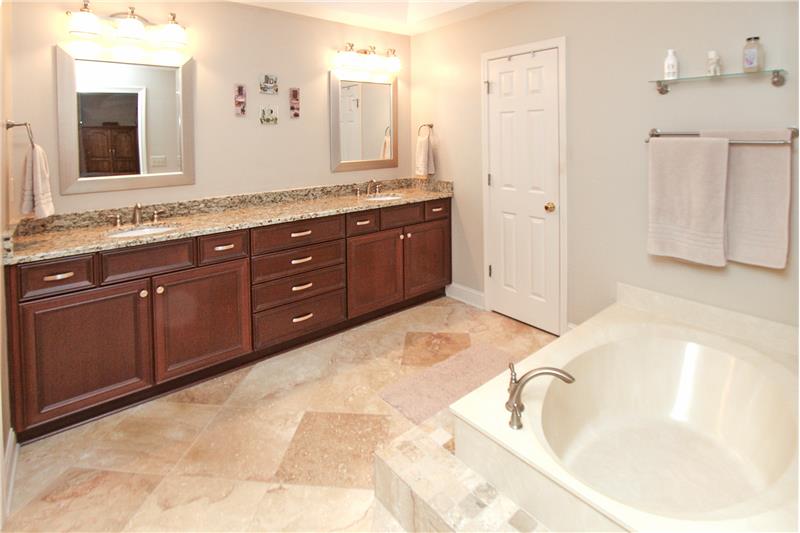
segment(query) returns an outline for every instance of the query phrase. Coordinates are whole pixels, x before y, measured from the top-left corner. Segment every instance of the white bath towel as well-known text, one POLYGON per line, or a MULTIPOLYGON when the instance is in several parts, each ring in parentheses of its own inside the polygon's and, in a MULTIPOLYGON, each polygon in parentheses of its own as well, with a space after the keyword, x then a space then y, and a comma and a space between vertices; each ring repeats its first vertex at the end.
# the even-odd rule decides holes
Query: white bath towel
POLYGON ((43 218, 54 214, 54 208, 51 193, 49 168, 46 153, 40 145, 33 145, 26 155, 23 176, 23 192, 21 210, 22 214, 34 214, 36 218, 43 218))
POLYGON ((724 237, 726 184, 728 153, 728 140, 720 138, 651 138, 649 149, 649 221, 647 251, 653 255, 668 256, 713 266, 722 266, 726 265, 724 237))
POLYGON ((425 136, 418 136, 417 141, 416 152, 415 175, 428 177, 426 176, 435 174, 435 168, 434 141, 431 131, 425 136))
POLYGON ((391 135, 387 134, 384 138, 382 146, 381 151, 380 159, 391 159, 391 135))
MULTIPOLYGON (((792 144, 779 145, 763 144, 734 144, 729 147, 726 211, 726 256, 728 260, 782 270, 786 267, 789 244, 789 227, 791 192, 791 166, 792 144)), ((705 137, 726 138, 732 140, 791 140, 791 131, 784 128, 777 130, 747 131, 702 131, 701 136, 705 137)))

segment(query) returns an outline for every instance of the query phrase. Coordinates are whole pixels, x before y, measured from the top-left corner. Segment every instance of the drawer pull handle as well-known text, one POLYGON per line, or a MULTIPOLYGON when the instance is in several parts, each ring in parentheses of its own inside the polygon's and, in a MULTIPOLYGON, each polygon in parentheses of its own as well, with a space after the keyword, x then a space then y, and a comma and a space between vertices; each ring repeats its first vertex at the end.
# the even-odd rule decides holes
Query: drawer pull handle
POLYGON ((435 213, 443 211, 443 207, 435 207, 437 208, 432 208, 431 212, 435 213))
POLYGON ((219 245, 214 247, 214 251, 221 252, 219 251, 224 251, 232 249, 235 247, 235 244, 228 244, 224 245, 219 245))
POLYGON ((359 226, 368 225, 372 221, 368 220, 359 220, 361 221, 356 221, 356 225, 359 226))
POLYGON ((312 260, 314 256, 307 256, 307 257, 296 259, 291 260, 291 264, 294 265, 305 263, 312 260))
POLYGON ((304 230, 306 231, 296 232, 292 232, 291 235, 292 238, 307 236, 312 234, 312 230, 304 230))
POLYGON ((70 278, 74 276, 74 272, 70 271, 71 272, 66 272, 57 274, 49 275, 43 277, 43 281, 49 282, 54 281, 58 281, 70 278))
POLYGON ((313 286, 313 282, 308 282, 308 283, 301 285, 291 287, 293 292, 297 292, 305 290, 310 288, 313 286))
POLYGON ((313 317, 315 313, 311 312, 313 313, 308 313, 304 315, 296 317, 295 316, 292 320, 293 323, 297 323, 305 321, 313 317))

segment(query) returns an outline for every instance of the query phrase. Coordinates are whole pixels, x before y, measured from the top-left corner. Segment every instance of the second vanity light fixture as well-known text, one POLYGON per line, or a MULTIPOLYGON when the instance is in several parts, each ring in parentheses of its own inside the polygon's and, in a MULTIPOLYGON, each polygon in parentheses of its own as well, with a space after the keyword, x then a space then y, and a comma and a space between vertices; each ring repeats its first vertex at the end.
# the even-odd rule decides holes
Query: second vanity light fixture
POLYGON ((127 12, 119 13, 114 13, 105 18, 99 17, 92 12, 88 0, 84 0, 82 9, 76 12, 66 11, 69 18, 68 25, 68 30, 71 35, 85 39, 91 39, 104 36, 129 41, 141 41, 150 40, 155 43, 170 47, 182 47, 187 45, 187 38, 185 29, 177 22, 175 13, 170 13, 170 19, 166 24, 160 25, 154 24, 135 12, 135 7, 129 7, 127 12))
POLYGON ((353 43, 346 43, 345 50, 337 52, 335 59, 335 68, 338 70, 357 71, 376 72, 388 74, 395 74, 401 69, 400 60, 396 55, 396 50, 392 48, 387 49, 386 54, 377 54, 375 45, 367 47, 369 48, 356 50, 353 43))

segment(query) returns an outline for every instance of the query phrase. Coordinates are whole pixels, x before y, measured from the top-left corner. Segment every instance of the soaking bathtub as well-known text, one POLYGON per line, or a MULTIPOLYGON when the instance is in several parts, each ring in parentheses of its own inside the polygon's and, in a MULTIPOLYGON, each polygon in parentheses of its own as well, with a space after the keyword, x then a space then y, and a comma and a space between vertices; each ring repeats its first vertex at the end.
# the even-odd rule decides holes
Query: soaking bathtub
POLYGON ((556 366, 576 377, 572 385, 544 376, 530 381, 523 392, 522 430, 510 429, 505 404, 509 376, 507 371, 453 404, 456 455, 501 491, 551 529, 563 531, 590 530, 659 530, 664 531, 797 530, 797 329, 628 286, 620 286, 618 302, 518 364, 517 375, 539 366, 556 366))

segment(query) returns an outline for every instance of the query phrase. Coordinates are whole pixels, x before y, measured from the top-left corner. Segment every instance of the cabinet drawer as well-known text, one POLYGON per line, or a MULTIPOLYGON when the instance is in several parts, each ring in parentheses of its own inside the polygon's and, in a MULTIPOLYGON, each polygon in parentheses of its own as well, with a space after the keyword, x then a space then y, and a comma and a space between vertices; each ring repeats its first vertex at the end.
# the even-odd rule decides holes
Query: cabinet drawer
POLYGON ((198 245, 199 265, 205 265, 235 259, 248 257, 249 247, 249 234, 247 230, 243 230, 219 234, 203 236, 198 238, 198 245))
POLYGON ((345 250, 345 240, 339 240, 333 242, 304 247, 270 254, 258 257, 252 258, 252 283, 257 283, 268 281, 300 273, 340 264, 344 262, 345 250))
POLYGON ((345 265, 341 265, 309 272, 253 286, 253 311, 257 312, 283 305, 340 289, 345 288, 345 265))
POLYGON ((425 221, 446 218, 450 215, 450 199, 439 199, 425 202, 425 221))
POLYGON ((162 273, 193 267, 195 263, 195 239, 186 239, 100 253, 100 259, 102 275, 101 284, 107 284, 124 280, 140 278, 162 273))
POLYGON ((381 229, 387 229, 422 222, 425 216, 424 203, 411 204, 391 207, 381 209, 380 219, 381 223, 381 229))
POLYGON ((252 254, 256 255, 299 246, 342 238, 345 236, 344 215, 337 216, 306 220, 253 229, 251 234, 252 254))
POLYGON ((18 268, 19 274, 20 299, 30 299, 50 295, 60 294, 76 290, 94 287, 96 283, 95 260, 92 254, 22 265, 18 268))
POLYGON ((260 349, 279 344, 303 335, 335 324, 345 320, 346 315, 345 294, 344 289, 320 296, 282 306, 255 314, 253 318, 254 336, 254 349, 260 349))
POLYGON ((376 209, 368 211, 346 214, 346 230, 347 236, 352 236, 364 234, 376 231, 380 229, 380 210, 376 209))

